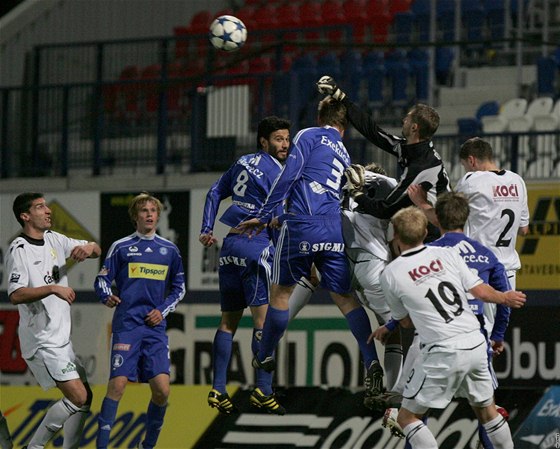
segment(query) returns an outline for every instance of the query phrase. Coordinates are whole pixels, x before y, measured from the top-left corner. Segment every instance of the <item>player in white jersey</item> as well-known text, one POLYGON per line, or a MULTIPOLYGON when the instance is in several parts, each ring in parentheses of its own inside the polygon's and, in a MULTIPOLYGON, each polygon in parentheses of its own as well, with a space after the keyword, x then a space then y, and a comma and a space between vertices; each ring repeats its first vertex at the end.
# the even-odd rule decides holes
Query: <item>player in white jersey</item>
MULTIPOLYGON (((380 326, 386 324, 391 318, 390 311, 379 282, 381 272, 391 260, 391 253, 388 242, 392 236, 392 230, 389 219, 381 219, 369 214, 362 213, 359 206, 350 195, 346 195, 343 203, 343 231, 345 240, 346 252, 351 263, 353 275, 353 286, 361 303, 373 311, 380 326)), ((365 166, 364 179, 365 183, 364 190, 369 197, 377 199, 385 198, 397 185, 397 181, 387 176, 385 171, 374 163, 365 166)), ((386 388, 390 391, 400 375, 403 352, 399 332, 393 332, 386 342, 384 354, 384 365, 386 376, 386 388)), ((382 386, 378 389, 382 393, 382 386)))
POLYGON ((13 204, 14 215, 23 228, 22 234, 11 243, 7 258, 8 282, 8 293, 11 303, 18 306, 20 318, 18 329, 22 355, 37 381, 44 390, 57 386, 65 396, 51 406, 27 445, 28 449, 42 449, 60 428, 64 428, 64 449, 78 448, 81 440, 84 423, 90 408, 92 396, 83 368, 77 359, 70 340, 71 326, 70 308, 77 296, 68 284, 66 259, 70 258, 77 262, 99 257, 101 250, 97 243, 73 239, 51 230, 51 213, 42 193, 28 192, 17 196, 13 204))
MULTIPOLYGON (((528 232, 529 216, 527 190, 524 180, 517 174, 508 170, 499 169, 495 163, 491 145, 482 139, 476 137, 468 140, 461 146, 459 156, 462 164, 467 172, 457 183, 455 190, 464 194, 469 200, 470 211, 469 218, 464 229, 466 235, 476 240, 491 249, 506 269, 510 284, 515 290, 516 282, 516 271, 521 268, 520 258, 515 249, 517 236, 525 236, 528 232)), ((494 322, 495 308, 492 304, 485 304, 485 317, 491 329, 494 322)))
POLYGON ((394 317, 402 327, 416 327, 421 345, 420 363, 409 372, 403 395, 403 401, 397 420, 413 449, 424 448, 437 448, 437 442, 426 425, 420 420, 430 408, 445 408, 455 396, 466 398, 486 431, 491 442, 496 449, 513 448, 511 433, 506 421, 496 410, 493 397, 493 384, 487 361, 486 341, 480 330, 480 324, 468 305, 466 290, 483 301, 498 303, 517 308, 525 303, 525 294, 511 290, 504 293, 496 291, 471 272, 457 251, 451 248, 423 246, 422 242, 427 234, 427 218, 417 207, 408 207, 396 213, 392 219, 396 241, 401 249, 401 255, 387 266, 381 276, 381 284, 394 317))

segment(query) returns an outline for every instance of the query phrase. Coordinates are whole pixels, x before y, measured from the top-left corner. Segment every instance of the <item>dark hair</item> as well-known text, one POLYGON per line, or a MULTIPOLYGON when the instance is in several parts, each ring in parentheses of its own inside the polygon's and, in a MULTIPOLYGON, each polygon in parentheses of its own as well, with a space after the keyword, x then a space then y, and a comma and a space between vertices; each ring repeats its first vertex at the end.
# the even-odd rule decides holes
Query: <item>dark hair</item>
POLYGON ((440 119, 439 115, 435 109, 425 104, 420 103, 413 106, 410 110, 410 114, 412 122, 418 125, 419 140, 426 140, 431 139, 439 127, 440 119))
POLYGON ((469 206, 467 198, 462 193, 446 192, 438 196, 435 208, 435 212, 442 230, 448 230, 462 229, 467 221, 469 214, 469 206))
POLYGON ((37 192, 26 192, 20 194, 14 199, 13 206, 13 212, 18 223, 23 227, 24 223, 20 216, 22 213, 29 212, 32 202, 37 199, 45 197, 44 194, 37 192))
POLYGON ((289 120, 280 118, 276 116, 268 116, 261 120, 258 126, 257 135, 257 148, 262 149, 263 147, 260 141, 261 137, 268 140, 270 136, 274 131, 286 129, 289 130, 291 126, 291 122, 289 120))
POLYGON ((459 156, 461 160, 466 160, 470 156, 472 156, 479 160, 484 161, 494 161, 494 156, 493 151, 490 143, 478 137, 474 137, 469 139, 463 143, 460 149, 459 156))
POLYGON ((342 102, 335 100, 332 97, 328 96, 319 102, 318 113, 318 122, 319 126, 323 126, 327 125, 332 126, 337 126, 344 130, 348 126, 347 110, 346 106, 342 102))

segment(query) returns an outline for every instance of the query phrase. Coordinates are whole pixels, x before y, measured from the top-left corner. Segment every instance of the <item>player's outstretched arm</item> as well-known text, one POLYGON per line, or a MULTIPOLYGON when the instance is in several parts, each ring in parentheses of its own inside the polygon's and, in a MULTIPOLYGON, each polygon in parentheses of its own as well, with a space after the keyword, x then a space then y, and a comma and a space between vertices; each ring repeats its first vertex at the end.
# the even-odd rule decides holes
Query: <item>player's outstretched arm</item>
POLYGON ((337 86, 335 79, 330 76, 324 75, 316 82, 319 93, 325 95, 329 95, 333 98, 338 101, 342 101, 347 95, 337 86))
POLYGON ((470 289, 469 292, 474 296, 486 302, 501 304, 514 308, 520 308, 526 303, 526 296, 523 292, 511 290, 506 292, 500 292, 496 290, 488 284, 482 283, 470 289))
POLYGON ((74 261, 81 262, 89 258, 98 258, 101 254, 101 249, 97 243, 93 242, 89 242, 85 245, 79 245, 73 248, 70 256, 74 261))
POLYGON ((421 185, 417 184, 411 184, 407 189, 407 193, 410 199, 417 207, 423 211, 429 221, 434 225, 439 227, 439 222, 435 213, 435 209, 432 204, 429 203, 427 199, 427 192, 423 189, 421 185))
POLYGON ((53 284, 49 285, 38 287, 23 287, 18 289, 11 293, 9 298, 12 305, 33 303, 53 294, 72 305, 76 297, 74 290, 70 287, 53 284))

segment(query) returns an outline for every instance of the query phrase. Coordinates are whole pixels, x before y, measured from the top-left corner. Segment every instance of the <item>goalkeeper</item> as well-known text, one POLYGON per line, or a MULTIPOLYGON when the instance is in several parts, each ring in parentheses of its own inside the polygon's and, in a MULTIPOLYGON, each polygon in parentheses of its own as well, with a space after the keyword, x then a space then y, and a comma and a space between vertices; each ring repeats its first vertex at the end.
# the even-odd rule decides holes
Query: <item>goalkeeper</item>
MULTIPOLYGON (((407 193, 407 188, 412 184, 420 184, 427 193, 430 201, 435 204, 435 198, 442 192, 451 191, 449 179, 444 167, 440 156, 436 151, 431 140, 439 125, 439 116, 436 110, 424 104, 417 104, 411 108, 403 119, 402 132, 402 137, 390 134, 378 126, 370 114, 363 111, 355 104, 347 98, 345 94, 337 85, 335 80, 329 76, 322 76, 317 83, 317 88, 321 94, 329 95, 346 106, 348 120, 364 137, 384 151, 397 156, 400 173, 399 183, 384 199, 371 198, 362 191, 361 185, 356 185, 350 191, 353 198, 359 206, 359 211, 383 219, 390 219, 398 210, 413 205, 407 193)), ((436 228, 432 225, 426 241, 433 241, 439 234, 436 228)))

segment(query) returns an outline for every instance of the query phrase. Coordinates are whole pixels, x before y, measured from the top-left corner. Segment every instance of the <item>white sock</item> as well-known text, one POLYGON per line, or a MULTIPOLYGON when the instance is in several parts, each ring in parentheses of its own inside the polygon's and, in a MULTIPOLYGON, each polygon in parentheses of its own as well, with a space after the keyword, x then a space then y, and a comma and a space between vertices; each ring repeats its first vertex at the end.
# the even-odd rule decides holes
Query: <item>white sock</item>
POLYGON ((67 399, 63 398, 51 406, 28 444, 28 449, 42 449, 50 440, 63 426, 63 425, 68 418, 79 411, 79 409, 67 399))
POLYGON ((386 386, 387 390, 392 391, 394 386, 399 378, 402 366, 403 352, 402 345, 398 344, 388 344, 385 346, 384 357, 384 368, 386 379, 386 386))
POLYGON ((316 288, 303 276, 297 283, 289 299, 289 320, 290 322, 309 301, 312 295, 316 288))
POLYGON ((437 449, 438 447, 437 442, 433 435, 425 424, 421 421, 416 421, 404 427, 403 431, 408 441, 413 449, 437 449))
POLYGON ((0 447, 3 449, 11 449, 13 448, 13 444, 12 439, 10 435, 6 419, 5 418, 1 413, 0 416, 0 447))
POLYGON ((90 409, 89 404, 81 408, 78 412, 70 416, 65 422, 63 426, 64 435, 63 444, 63 449, 79 449, 83 433, 84 426, 90 409))
POLYGON ((502 415, 498 414, 499 415, 492 420, 483 425, 486 431, 488 437, 495 449, 513 449, 514 445, 512 440, 511 431, 508 424, 505 420, 502 415))

